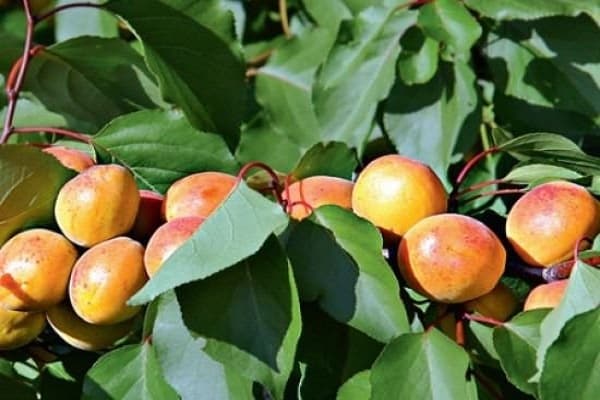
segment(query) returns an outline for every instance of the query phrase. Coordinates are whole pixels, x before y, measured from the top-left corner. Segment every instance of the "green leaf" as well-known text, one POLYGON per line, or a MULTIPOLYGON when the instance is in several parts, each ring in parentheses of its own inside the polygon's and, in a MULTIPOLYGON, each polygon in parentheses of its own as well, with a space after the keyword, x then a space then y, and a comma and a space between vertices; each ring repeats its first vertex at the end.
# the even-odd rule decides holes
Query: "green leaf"
POLYGON ((42 399, 73 398, 77 398, 81 397, 83 381, 87 371, 91 368, 93 364, 98 358, 97 354, 89 352, 78 351, 74 351, 67 354, 64 354, 56 361, 46 364, 42 370, 39 381, 39 390, 42 399))
POLYGON ((447 43, 456 53, 467 53, 481 35, 482 31, 481 27, 477 21, 468 11, 460 1, 456 0, 436 0, 424 5, 420 10, 418 20, 419 25, 427 35, 440 42, 447 43))
POLYGON ((458 61, 454 64, 442 63, 435 77, 426 84, 409 86, 398 80, 385 105, 384 123, 386 131, 399 153, 422 161, 431 166, 440 178, 444 180, 456 146, 462 135, 476 136, 480 118, 478 93, 475 87, 475 74, 467 64, 458 61))
POLYGON ((102 356, 87 373, 84 383, 82 399, 86 400, 99 399, 120 399, 124 400, 151 399, 175 399, 179 398, 173 389, 165 382, 156 358, 154 347, 147 342, 140 345, 128 345, 117 349, 102 356))
POLYGON ((400 51, 398 42, 403 33, 416 22, 416 13, 411 11, 393 12, 389 9, 373 7, 362 11, 353 21, 351 28, 352 41, 335 44, 319 73, 313 98, 318 119, 322 127, 322 139, 345 141, 349 146, 357 147, 360 155, 371 130, 378 102, 387 96, 392 86, 395 73, 394 63, 400 51))
POLYGON ((429 37, 425 36, 420 28, 415 26, 411 28, 405 33, 400 42, 402 50, 398 60, 398 73, 402 81, 408 85, 427 83, 436 73, 438 66, 439 43, 435 40, 429 37))
POLYGON ((529 382, 529 378, 535 374, 537 370, 536 365, 536 352, 540 339, 540 323, 547 314, 548 310, 542 310, 529 311, 518 315, 495 330, 493 336, 494 346, 499 356, 500 363, 510 382, 524 392, 535 395, 537 391, 537 384, 529 382))
POLYGON ((511 170, 508 174, 504 176, 503 180, 508 182, 526 184, 547 180, 555 180, 559 179, 566 180, 572 180, 582 178, 582 175, 568 168, 545 164, 534 163, 526 165, 519 166, 511 170))
POLYGON ((336 400, 362 400, 370 398, 371 395, 370 370, 366 370, 356 374, 341 386, 337 395, 336 400))
POLYGON ((600 308, 596 308, 573 318, 566 323, 557 339, 547 351, 546 358, 540 381, 540 393, 543 400, 564 399, 572 397, 573 393, 577 393, 577 399, 588 400, 596 399, 600 388, 600 353, 597 342, 600 338, 600 308))
POLYGON ((348 6, 344 0, 331 0, 327 1, 317 0, 303 0, 303 4, 307 11, 314 20, 318 26, 325 28, 335 33, 338 31, 340 23, 345 19, 349 19, 352 17, 352 13, 348 6))
POLYGON ((216 135, 197 131, 187 120, 180 111, 144 110, 117 118, 104 127, 93 139, 93 144, 111 156, 113 160, 127 166, 134 174, 140 187, 164 193, 174 181, 195 172, 206 171, 220 171, 233 174, 238 168, 237 164, 222 138, 216 135))
POLYGON ((156 0, 115 0, 107 3, 107 8, 120 16, 129 26, 142 43, 146 60, 151 71, 155 74, 164 97, 170 99, 182 109, 192 124, 199 130, 213 132, 222 135, 230 148, 235 148, 239 140, 239 130, 245 107, 245 98, 244 65, 223 40, 212 31, 180 12, 156 0))
MULTIPOLYGON (((16 127, 36 126, 55 127, 65 126, 67 124, 64 117, 56 113, 47 110, 43 105, 36 101, 23 97, 17 102, 13 124, 16 127)), ((5 120, 6 108, 0 110, 0 121, 5 120)))
POLYGON ((33 147, 18 145, 2 145, 0 149, 0 204, 0 244, 4 243, 12 234, 27 227, 51 224, 54 220, 54 202, 59 190, 76 173, 62 166, 57 159, 33 147))
POLYGON ((374 226, 350 212, 336 206, 323 206, 314 211, 311 218, 303 221, 291 229, 288 240, 287 251, 293 266, 301 297, 305 301, 318 301, 323 310, 335 319, 349 325, 382 342, 388 342, 395 337, 409 330, 408 321, 403 304, 400 299, 398 283, 381 252, 383 244, 380 234, 374 226))
POLYGON ((6 396, 12 400, 33 400, 38 399, 35 388, 16 373, 13 363, 4 358, 0 358, 0 388, 2 388, 3 396, 6 396))
POLYGON ((227 367, 214 360, 201 350, 206 346, 206 340, 202 338, 193 338, 184 324, 175 293, 167 292, 158 299, 158 311, 152 334, 152 343, 156 350, 156 356, 164 375, 165 380, 174 388, 183 399, 200 399, 209 392, 212 399, 234 400, 241 399, 252 400, 252 382, 242 377, 227 367))
POLYGON ((146 75, 146 69, 142 57, 125 42, 119 39, 108 39, 89 37, 79 37, 49 47, 40 52, 33 58, 26 76, 24 88, 34 94, 48 110, 65 116, 70 126, 85 131, 95 131, 118 115, 143 108, 157 107, 146 91, 146 85, 153 85, 146 75))
POLYGON ((564 0, 555 0, 551 1, 541 0, 530 0, 526 1, 514 0, 497 0, 493 1, 485 0, 464 0, 465 4, 469 7, 486 17, 498 20, 503 20, 518 19, 527 20, 543 18, 556 15, 575 16, 581 13, 586 13, 600 21, 600 4, 596 1, 564 0))
MULTIPOLYGON (((87 35, 103 37, 118 37, 117 20, 107 12, 101 9, 88 7, 81 7, 62 11, 56 14, 55 19, 55 35, 57 43, 63 41, 79 36, 83 36, 87 35)), ((77 0, 58 0, 55 6, 62 6, 77 2, 77 0)), ((93 0, 89 3, 100 4, 105 2, 102 0, 93 0)))
POLYGON ((229 267, 256 252, 271 233, 284 227, 289 220, 280 207, 247 187, 242 180, 217 210, 207 218, 200 229, 168 258, 153 278, 130 300, 130 304, 145 304, 162 293, 186 283, 205 278, 229 267))
POLYGON ((355 152, 342 142, 330 142, 326 143, 319 143, 310 148, 302 157, 291 173, 296 179, 303 179, 307 177, 318 175, 324 175, 338 177, 346 179, 352 179, 353 173, 358 165, 358 161, 355 152))
POLYGON ((389 399, 391 394, 397 399, 466 399, 468 391, 467 371, 469 364, 468 354, 460 347, 436 329, 431 329, 423 333, 412 333, 402 335, 387 345, 373 366, 371 373, 372 400, 389 399))

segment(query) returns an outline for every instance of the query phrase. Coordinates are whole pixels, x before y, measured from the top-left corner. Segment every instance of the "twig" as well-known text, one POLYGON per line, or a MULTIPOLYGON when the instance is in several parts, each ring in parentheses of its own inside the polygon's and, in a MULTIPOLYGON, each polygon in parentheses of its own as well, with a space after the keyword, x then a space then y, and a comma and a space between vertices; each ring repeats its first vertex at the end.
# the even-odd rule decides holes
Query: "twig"
POLYGON ((287 0, 279 0, 279 10, 281 21, 282 29, 286 38, 288 39, 292 37, 292 34, 289 26, 289 22, 287 8, 287 0))
POLYGON ((91 144, 91 139, 84 134, 66 129, 49 127, 25 127, 21 128, 13 128, 11 132, 24 134, 42 132, 53 133, 62 136, 71 138, 84 143, 91 144))
POLYGON ((99 4, 87 2, 80 2, 76 3, 72 3, 66 4, 56 7, 41 15, 35 17, 35 23, 45 20, 59 12, 69 9, 76 8, 80 8, 84 7, 101 9, 104 8, 105 4, 99 4))

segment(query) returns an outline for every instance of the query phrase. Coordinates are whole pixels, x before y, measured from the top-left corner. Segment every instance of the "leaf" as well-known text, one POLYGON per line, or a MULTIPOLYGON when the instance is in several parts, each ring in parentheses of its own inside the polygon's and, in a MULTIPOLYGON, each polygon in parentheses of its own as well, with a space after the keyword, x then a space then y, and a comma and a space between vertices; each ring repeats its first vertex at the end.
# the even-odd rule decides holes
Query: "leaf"
POLYGON ((482 31, 481 27, 477 21, 458 0, 438 0, 429 2, 420 9, 418 20, 418 24, 423 30, 425 34, 438 41, 448 44, 456 53, 467 53, 481 35, 482 31))
POLYGON ((540 339, 540 323, 547 314, 548 310, 534 310, 519 314, 515 317, 498 328, 494 330, 493 338, 495 347, 503 370, 507 376, 510 382, 524 392, 534 395, 537 393, 537 385, 528 381, 530 377, 536 373, 536 352, 540 339))
POLYGON ((399 295, 399 288, 396 280, 381 252, 383 244, 380 234, 374 226, 351 212, 335 206, 323 206, 314 211, 310 220, 303 221, 291 229, 286 248, 293 266, 302 301, 318 301, 322 309, 336 320, 349 325, 381 342, 388 342, 395 337, 409 330, 407 317, 399 295))
POLYGON ((434 39, 425 36, 420 28, 415 26, 411 28, 405 33, 400 42, 402 50, 398 60, 398 73, 402 81, 408 85, 421 84, 428 82, 436 73, 438 66, 439 43, 434 39))
POLYGON ((385 105, 384 124, 386 131, 399 153, 417 159, 430 165, 441 179, 446 180, 447 170, 451 162, 455 147, 462 136, 476 134, 480 119, 478 94, 475 87, 475 74, 467 64, 458 61, 453 64, 442 63, 436 75, 428 84, 408 86, 401 81, 397 81, 385 105))
POLYGON ((388 9, 373 7, 361 12, 353 21, 351 28, 352 41, 345 43, 338 43, 332 50, 318 75, 313 99, 318 119, 322 129, 322 139, 344 141, 350 146, 356 147, 360 155, 371 130, 378 102, 386 97, 392 86, 395 72, 394 63, 400 51, 398 42, 403 33, 416 22, 416 13, 411 11, 393 12, 388 9))
POLYGON ((147 303, 162 293, 189 282, 208 277, 227 268, 253 254, 260 248, 271 233, 285 226, 288 220, 281 207, 248 188, 242 180, 216 211, 203 222, 201 229, 199 229, 163 263, 157 274, 137 293, 130 300, 130 304, 135 305, 147 303))
POLYGON ((565 0, 556 0, 552 1, 540 0, 530 0, 525 2, 518 0, 497 0, 493 1, 483 0, 465 0, 466 5, 486 17, 498 20, 506 20, 517 19, 528 20, 560 15, 571 16, 575 16, 581 13, 586 13, 598 20, 600 17, 600 3, 593 1, 565 0))
POLYGON ((542 398, 546 400, 570 398, 575 392, 580 400, 591 400, 597 398, 597 394, 600 389, 599 371, 600 365, 600 356, 598 345, 600 330, 600 308, 596 308, 573 318, 566 323, 557 339, 547 351, 546 358, 540 381, 540 393, 542 398))
MULTIPOLYGON (((67 124, 64 117, 56 113, 49 111, 41 104, 39 102, 23 97, 19 99, 15 108, 15 114, 13 124, 16 127, 36 126, 57 127, 64 126, 67 124)), ((0 110, 0 121, 5 120, 6 108, 0 110)))
POLYGON ((113 160, 127 166, 134 174, 140 186, 163 194, 173 182, 192 173, 203 171, 218 171, 233 173, 238 170, 238 166, 222 138, 216 135, 197 131, 179 111, 144 110, 117 118, 104 127, 93 139, 93 144, 111 156, 113 160))
POLYGON ((315 20, 317 25, 327 29, 335 33, 338 31, 340 23, 345 19, 349 19, 352 17, 352 13, 349 7, 344 0, 331 0, 327 1, 317 0, 303 0, 303 4, 310 16, 315 20))
POLYGON ((70 398, 77 398, 81 397, 83 381, 87 371, 90 369, 99 356, 95 353, 79 351, 74 351, 67 354, 62 354, 58 360, 46 364, 41 371, 39 382, 39 390, 41 399, 70 398))
MULTIPOLYGON (((56 14, 54 18, 55 24, 55 35, 57 43, 63 41, 76 37, 89 35, 103 37, 117 37, 118 33, 117 22, 114 17, 102 9, 87 7, 82 7, 62 11, 56 14)), ((77 2, 77 0, 59 0, 55 3, 57 7, 77 2)), ((98 4, 104 3, 104 1, 98 0, 93 0, 89 3, 98 4)))
POLYGON ((467 353, 435 328, 422 333, 411 333, 402 335, 387 345, 373 366, 371 372, 372 400, 389 399, 391 394, 397 399, 466 399, 468 390, 466 377, 469 361, 467 353))
POLYGON ((107 3, 107 8, 121 17, 141 41, 148 66, 157 78, 163 96, 171 100, 182 109, 189 120, 199 130, 217 133, 223 136, 230 149, 235 148, 239 140, 239 130, 245 107, 245 99, 244 66, 237 56, 233 54, 227 43, 212 31, 180 12, 156 0, 115 0, 107 3))
POLYGON ((503 180, 508 182, 517 183, 528 184, 539 181, 546 180, 555 180, 559 179, 564 180, 574 180, 582 177, 582 175, 568 168, 545 164, 534 163, 517 167, 511 170, 508 174, 504 176, 503 180))
POLYGON ((3 396, 7 396, 12 400, 34 400, 38 398, 34 387, 21 378, 14 370, 14 364, 4 358, 0 358, 0 386, 2 389, 3 396))
POLYGON ((310 148, 302 157, 291 173, 296 179, 300 180, 311 176, 322 175, 338 177, 350 180, 358 164, 358 161, 355 152, 342 142, 329 142, 327 143, 319 143, 310 148))
POLYGON ((156 350, 156 356, 164 375, 165 380, 178 392, 182 399, 201 399, 206 393, 210 393, 212 399, 229 399, 233 400, 242 399, 252 400, 252 383, 210 357, 202 351, 206 344, 206 340, 202 338, 194 339, 188 331, 184 324, 178 302, 174 293, 168 292, 158 298, 158 311, 152 334, 152 343, 156 350))
POLYGON ((54 220, 54 202, 59 190, 76 173, 64 167, 52 156, 42 152, 34 147, 18 145, 2 145, 0 149, 0 204, 0 244, 2 244, 13 234, 28 227, 52 224, 54 220))
POLYGON ((371 394, 370 374, 370 370, 364 370, 366 371, 359 372, 347 381, 340 388, 337 395, 336 400, 362 400, 370 398, 371 394))
POLYGON ((82 399, 120 399, 124 400, 145 399, 179 399, 174 391, 165 381, 161 373, 156 357, 154 347, 147 342, 143 344, 129 345, 117 349, 102 356, 87 373, 84 383, 82 399))
POLYGON ((142 108, 156 107, 155 102, 150 98, 145 86, 153 84, 146 75, 146 68, 140 55, 125 42, 119 39, 109 39, 90 37, 78 37, 46 48, 38 53, 32 60, 25 79, 25 89, 32 92, 48 110, 63 115, 71 126, 83 131, 95 131, 116 116, 142 108))

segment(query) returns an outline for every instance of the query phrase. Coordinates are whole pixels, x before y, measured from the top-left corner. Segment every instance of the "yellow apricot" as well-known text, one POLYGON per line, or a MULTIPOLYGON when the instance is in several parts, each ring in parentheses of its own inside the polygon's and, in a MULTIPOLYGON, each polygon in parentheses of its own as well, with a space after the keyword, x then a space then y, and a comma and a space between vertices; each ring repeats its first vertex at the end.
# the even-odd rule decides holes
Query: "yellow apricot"
POLYGON ((77 315, 68 304, 62 303, 48 310, 46 316, 48 322, 55 332, 68 344, 78 349, 88 351, 95 351, 109 348, 113 346, 118 340, 123 338, 129 334, 133 327, 135 319, 130 319, 114 325, 94 325, 86 322, 77 316, 77 315))
POLYGON ((144 254, 144 263, 148 276, 154 276, 163 263, 195 232, 204 220, 199 217, 184 217, 174 219, 164 224, 156 230, 149 241, 144 254))
POLYGON ((127 300, 141 288, 147 280, 143 263, 143 246, 137 242, 127 237, 117 237, 96 245, 85 252, 75 264, 70 280, 69 291, 72 306, 76 313, 84 320, 92 324, 108 325, 115 324, 133 317, 141 308, 126 305, 127 300))
POLYGON ((44 314, 39 312, 33 313, 7 310, 0 307, 0 350, 11 350, 26 345, 35 339, 43 330, 45 326, 44 314))
POLYGON ((139 206, 140 196, 133 176, 126 168, 115 164, 93 166, 87 169, 66 183, 60 190, 55 203, 55 217, 59 227, 66 237, 80 246, 89 247, 106 240, 128 232, 133 226, 139 206))
POLYGON ((190 175, 175 182, 171 185, 166 194, 164 206, 165 210, 165 217, 167 221, 182 217, 194 216, 206 219, 226 198, 235 186, 237 182, 237 178, 231 175, 219 172, 202 172, 190 175))
POLYGON ((519 302, 512 290, 502 283, 500 281, 497 286, 490 292, 472 300, 468 301, 465 305, 466 311, 475 312, 484 316, 492 318, 498 321, 505 321, 515 313, 519 306, 519 302))
POLYGON ((352 194, 352 206, 355 213, 360 216, 365 218, 381 229, 389 236, 399 237, 405 234, 412 226, 425 217, 446 212, 447 208, 447 194, 440 180, 428 166, 418 161, 398 155, 387 155, 378 158, 367 165, 359 175, 352 194))
POLYGON ((324 205, 336 205, 348 209, 352 209, 352 192, 354 184, 348 180, 340 178, 328 176, 312 176, 293 183, 287 189, 282 192, 282 199, 289 202, 291 210, 290 214, 292 218, 300 220, 310 215, 312 210, 324 205))
POLYGON ((507 237, 515 251, 524 261, 533 266, 546 267, 570 258, 573 253, 577 241, 585 237, 592 238, 600 232, 600 211, 598 202, 584 187, 565 181, 553 181, 538 186, 522 196, 513 206, 508 214, 506 222, 506 231, 507 237))
POLYGON ((10 310, 29 311, 39 311, 44 310, 61 301, 66 297, 66 291, 71 271, 77 257, 77 252, 74 246, 64 237, 58 233, 45 229, 31 229, 17 234, 4 244, 0 250, 0 306, 10 310))
POLYGON ((539 285, 531 291, 525 301, 523 309, 525 311, 542 308, 555 308, 562 300, 568 284, 568 279, 565 279, 539 285))
POLYGON ((461 303, 481 296, 489 292, 495 287, 504 271, 506 256, 505 250, 497 236, 486 226, 474 218, 457 214, 441 214, 428 217, 415 224, 404 236, 399 244, 398 263, 401 274, 409 286, 423 295, 433 300, 445 303, 461 303))
POLYGON ((87 154, 79 150, 69 148, 62 146, 54 146, 43 149, 43 151, 54 156, 57 159, 66 167, 74 170, 80 172, 94 165, 95 163, 93 159, 87 154))

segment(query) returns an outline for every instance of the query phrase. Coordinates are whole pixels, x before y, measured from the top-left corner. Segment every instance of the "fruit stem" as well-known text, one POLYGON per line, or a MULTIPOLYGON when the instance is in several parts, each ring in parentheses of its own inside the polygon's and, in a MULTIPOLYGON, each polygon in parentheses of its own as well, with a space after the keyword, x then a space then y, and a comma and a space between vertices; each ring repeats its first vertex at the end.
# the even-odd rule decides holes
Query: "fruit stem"
POLYGON ((292 211, 295 206, 302 205, 309 214, 313 212, 314 210, 312 206, 310 204, 303 200, 299 200, 291 203, 287 203, 286 207, 286 211, 289 215, 292 211))
POLYGON ((497 152, 500 150, 498 146, 494 146, 484 150, 476 155, 467 162, 463 167, 456 178, 454 186, 450 197, 454 197, 462 184, 471 170, 483 159, 489 155, 497 152))
POLYGON ((502 179, 492 179, 494 180, 490 180, 474 184, 468 187, 461 191, 457 192, 456 196, 459 197, 464 195, 478 190, 492 185, 496 185, 504 182, 504 180, 502 179))
MULTIPOLYGON (((465 333, 464 326, 464 322, 462 318, 460 318, 456 317, 455 330, 455 340, 458 345, 462 347, 464 347, 466 343, 465 333)), ((457 315, 457 313, 454 314, 457 315)))
POLYGON ((246 164, 241 168, 237 175, 237 179, 238 183, 243 180, 245 176, 251 169, 255 168, 259 168, 263 170, 268 173, 271 178, 272 182, 271 184, 273 193, 278 203, 285 209, 286 205, 280 194, 280 186, 279 178, 275 172, 271 167, 266 164, 262 162, 254 161, 246 164))
POLYGON ((464 313, 462 317, 462 318, 470 321, 474 321, 483 323, 495 326, 502 326, 504 323, 493 318, 487 317, 485 316, 466 313, 464 313))
POLYGON ((289 19, 287 9, 287 0, 279 0, 279 12, 281 20, 282 29, 286 38, 289 39, 293 36, 292 35, 289 24, 289 19))
POLYGON ((76 8, 80 8, 84 7, 101 9, 104 8, 105 4, 99 4, 87 2, 79 2, 77 3, 71 3, 58 6, 39 16, 35 16, 35 21, 38 22, 45 20, 59 12, 63 11, 67 9, 76 8))
POLYGON ((593 256, 582 258, 579 257, 579 253, 582 241, 592 241, 588 238, 581 238, 576 244, 574 250, 573 259, 560 262, 542 270, 542 274, 544 281, 551 282, 569 278, 573 268, 578 258, 587 264, 592 266, 596 266, 600 264, 600 256, 593 256))
POLYGON ((25 127, 23 128, 13 128, 12 132, 17 133, 26 134, 31 133, 44 132, 51 133, 70 138, 87 144, 91 144, 91 139, 87 135, 77 132, 65 129, 60 128, 46 127, 25 127))
POLYGON ((505 274, 508 276, 512 276, 516 277, 521 278, 527 281, 533 281, 538 284, 544 280, 543 275, 544 268, 534 267, 530 267, 518 262, 512 261, 507 261, 506 266, 505 274))
POLYGON ((464 200, 464 204, 481 198, 499 195, 512 194, 522 194, 526 192, 526 189, 522 188, 518 189, 500 189, 481 193, 475 196, 473 196, 464 200))

